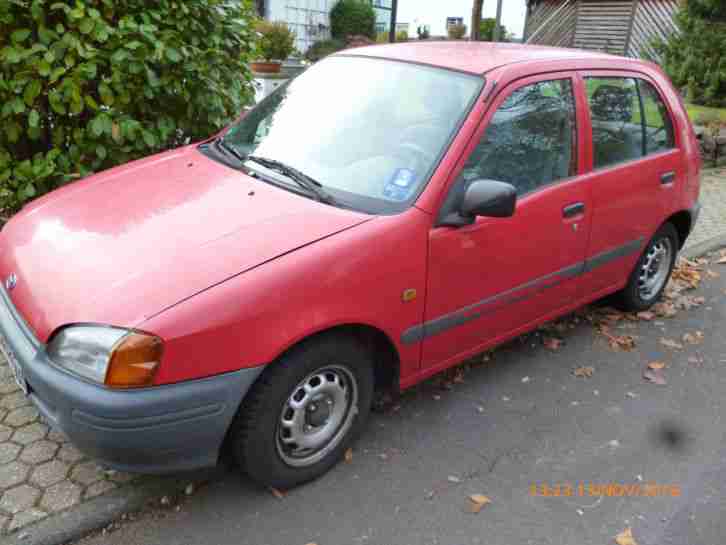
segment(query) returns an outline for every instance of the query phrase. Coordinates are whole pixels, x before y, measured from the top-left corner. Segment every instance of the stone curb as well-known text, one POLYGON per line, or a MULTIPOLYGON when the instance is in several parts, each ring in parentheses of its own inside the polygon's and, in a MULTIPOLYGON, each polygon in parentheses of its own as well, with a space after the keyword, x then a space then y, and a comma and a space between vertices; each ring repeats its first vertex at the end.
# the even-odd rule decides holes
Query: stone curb
POLYGON ((712 251, 717 250, 726 246, 726 233, 724 233, 710 238, 692 246, 687 246, 679 253, 683 256, 690 259, 701 256, 712 251))
POLYGON ((153 500, 162 496, 183 494, 184 488, 190 483, 194 483, 196 487, 202 484, 219 479, 230 470, 221 462, 217 467, 184 475, 150 478, 141 483, 130 483, 120 488, 70 509, 47 518, 35 524, 21 528, 13 533, 0 538, 0 545, 60 545, 73 542, 118 520, 122 515, 141 510, 153 500))

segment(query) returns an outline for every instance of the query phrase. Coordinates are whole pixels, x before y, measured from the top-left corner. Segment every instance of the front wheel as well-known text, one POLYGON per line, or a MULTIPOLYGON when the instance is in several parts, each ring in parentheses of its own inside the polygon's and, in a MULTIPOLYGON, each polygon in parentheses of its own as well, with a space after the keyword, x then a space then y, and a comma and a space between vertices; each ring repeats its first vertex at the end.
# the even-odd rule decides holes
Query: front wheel
POLYGON ((646 247, 629 278, 628 283, 621 291, 616 294, 615 303, 621 310, 639 312, 651 307, 661 296, 669 280, 676 261, 678 246, 678 233, 672 224, 666 222, 656 233, 646 247))
POLYGON ((244 400, 230 430, 235 458, 252 479, 264 485, 286 489, 314 479, 326 472, 341 459, 344 453, 363 426, 370 410, 373 391, 373 363, 367 351, 353 339, 331 335, 305 342, 286 353, 266 370, 244 400))

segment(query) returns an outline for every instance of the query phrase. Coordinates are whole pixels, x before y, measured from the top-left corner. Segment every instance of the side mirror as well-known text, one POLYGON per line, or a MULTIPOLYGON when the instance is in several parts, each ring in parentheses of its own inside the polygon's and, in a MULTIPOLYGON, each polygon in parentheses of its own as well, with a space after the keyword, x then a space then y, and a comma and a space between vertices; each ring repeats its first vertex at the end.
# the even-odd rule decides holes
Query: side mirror
POLYGON ((472 218, 479 216, 503 218, 513 216, 516 204, 516 188, 510 184, 492 180, 478 180, 471 183, 465 193, 459 209, 461 215, 466 218, 472 218))

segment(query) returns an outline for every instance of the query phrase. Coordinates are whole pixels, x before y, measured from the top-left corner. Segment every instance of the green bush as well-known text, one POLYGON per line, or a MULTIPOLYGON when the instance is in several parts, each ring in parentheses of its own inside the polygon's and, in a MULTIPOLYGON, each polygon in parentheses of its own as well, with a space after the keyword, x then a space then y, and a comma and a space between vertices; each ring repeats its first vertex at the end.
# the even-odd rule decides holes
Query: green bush
POLYGON ((689 0, 682 4, 676 15, 675 20, 680 32, 672 34, 667 42, 658 41, 655 45, 664 69, 678 87, 685 88, 688 101, 698 104, 720 107, 726 106, 726 63, 722 54, 726 49, 726 6, 712 0, 689 0))
POLYGON ((295 50, 295 35, 284 22, 271 22, 264 20, 259 20, 255 26, 256 31, 261 35, 257 45, 257 54, 263 59, 268 61, 277 60, 281 61, 287 59, 295 50))
POLYGON ((99 170, 213 134, 238 113, 253 94, 247 64, 254 39, 252 27, 253 6, 250 0, 158 0, 152 3, 142 0, 0 0, 0 208, 16 209, 26 201, 67 182, 99 170))
MULTIPOLYGON (((482 41, 494 41, 494 33, 496 26, 496 18, 483 18, 480 23, 480 34, 479 39, 482 41)), ((509 34, 505 26, 500 24, 500 32, 499 41, 505 42, 509 41, 509 34)))
POLYGON ((463 24, 456 24, 448 27, 448 37, 453 40, 459 40, 463 38, 466 34, 467 30, 467 26, 463 24))
POLYGON ((330 12, 331 32, 333 38, 345 41, 348 36, 362 35, 372 39, 376 38, 375 26, 376 22, 376 15, 371 3, 364 0, 339 0, 330 12))
POLYGON ((322 58, 341 50, 345 48, 345 44, 342 40, 331 39, 316 42, 309 48, 305 54, 306 59, 312 62, 316 62, 322 58))

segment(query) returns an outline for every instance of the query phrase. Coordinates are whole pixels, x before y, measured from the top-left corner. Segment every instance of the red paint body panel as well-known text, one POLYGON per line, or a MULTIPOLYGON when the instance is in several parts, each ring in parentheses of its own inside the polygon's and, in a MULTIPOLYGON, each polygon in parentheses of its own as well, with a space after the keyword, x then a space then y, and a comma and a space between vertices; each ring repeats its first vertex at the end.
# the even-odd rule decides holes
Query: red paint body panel
POLYGON ((165 339, 164 357, 155 381, 161 385, 269 363, 294 344, 318 332, 341 325, 358 324, 381 330, 398 352, 401 386, 405 387, 472 354, 622 286, 638 255, 631 255, 532 295, 527 301, 513 300, 481 318, 417 342, 402 342, 402 335, 419 325, 577 263, 635 238, 647 239, 671 214, 691 208, 697 200, 700 163, 696 141, 679 97, 660 70, 649 63, 589 52, 507 44, 459 43, 426 43, 378 46, 347 51, 341 54, 397 59, 486 75, 487 85, 414 207, 397 215, 376 217, 328 206, 263 183, 205 157, 191 146, 136 162, 83 180, 41 198, 13 218, 0 234, 0 278, 15 271, 19 280, 11 299, 43 342, 57 327, 76 322, 98 322, 144 329, 165 339), (514 217, 505 219, 481 218, 463 228, 435 227, 436 216, 448 191, 499 103, 528 78, 564 77, 576 84, 579 174, 521 198, 514 217), (616 70, 620 74, 637 74, 656 84, 672 113, 679 149, 592 173, 591 127, 580 76, 588 71, 616 70), (565 220, 561 209, 574 201, 586 204, 583 215, 565 220), (666 189, 657 182, 660 171, 676 170, 676 183, 666 189), (403 303, 403 290, 414 288, 419 296, 403 303))
POLYGON ((193 146, 156 156, 90 177, 40 199, 14 217, 1 233, 0 271, 14 271, 20 280, 10 296, 40 340, 45 341, 58 326, 76 322, 96 322, 132 327, 184 299, 277 256, 367 220, 368 216, 324 205, 250 178, 201 155, 193 146))

